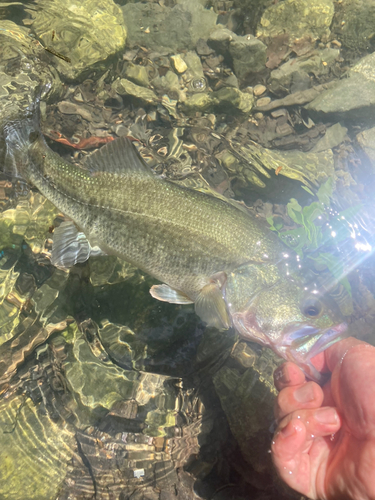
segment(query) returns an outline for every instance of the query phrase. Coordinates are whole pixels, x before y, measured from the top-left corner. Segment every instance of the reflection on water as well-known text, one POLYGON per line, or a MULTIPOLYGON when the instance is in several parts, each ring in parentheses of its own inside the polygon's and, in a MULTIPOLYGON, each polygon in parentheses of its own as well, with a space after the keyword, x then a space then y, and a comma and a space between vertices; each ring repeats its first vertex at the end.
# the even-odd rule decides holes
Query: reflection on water
POLYGON ((240 339, 233 330, 221 332, 204 326, 195 313, 193 305, 173 305, 154 300, 148 291, 156 281, 115 256, 93 257, 69 270, 55 268, 50 261, 54 228, 62 222, 64 215, 17 174, 19 168, 4 142, 4 127, 11 120, 20 119, 41 91, 50 89, 42 106, 43 130, 51 146, 61 157, 79 164, 90 150, 124 135, 138 140, 138 149, 154 172, 179 184, 230 199, 241 200, 282 239, 289 256, 285 262, 304 267, 304 277, 319 294, 327 291, 353 334, 373 343, 372 323, 375 311, 373 191, 374 184, 373 69, 371 13, 356 12, 364 28, 356 29, 350 0, 335 4, 330 0, 299 0, 291 12, 288 1, 239 0, 235 2, 168 1, 137 3, 109 0, 0 2, 0 319, 0 499, 202 499, 293 498, 276 480, 269 457, 275 391, 272 374, 280 359, 270 350, 240 339))

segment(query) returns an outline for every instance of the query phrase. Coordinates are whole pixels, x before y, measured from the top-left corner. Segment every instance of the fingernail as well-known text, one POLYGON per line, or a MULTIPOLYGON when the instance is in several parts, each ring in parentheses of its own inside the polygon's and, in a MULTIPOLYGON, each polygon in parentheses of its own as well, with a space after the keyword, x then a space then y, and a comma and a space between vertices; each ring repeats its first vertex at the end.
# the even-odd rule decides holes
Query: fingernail
POLYGON ((335 409, 333 408, 328 407, 326 408, 320 408, 316 410, 314 415, 316 420, 321 423, 326 424, 333 425, 338 423, 338 415, 335 409))
POLYGON ((289 437, 295 433, 295 428, 294 430, 293 424, 292 426, 290 422, 280 431, 281 436, 284 438, 285 438, 289 437))
POLYGON ((294 395, 295 398, 297 402, 302 403, 306 403, 310 402, 314 400, 314 392, 312 384, 308 383, 295 390, 294 395))
POLYGON ((283 383, 284 384, 288 384, 290 383, 290 379, 285 366, 283 365, 282 365, 275 370, 274 375, 275 381, 278 381, 283 383))

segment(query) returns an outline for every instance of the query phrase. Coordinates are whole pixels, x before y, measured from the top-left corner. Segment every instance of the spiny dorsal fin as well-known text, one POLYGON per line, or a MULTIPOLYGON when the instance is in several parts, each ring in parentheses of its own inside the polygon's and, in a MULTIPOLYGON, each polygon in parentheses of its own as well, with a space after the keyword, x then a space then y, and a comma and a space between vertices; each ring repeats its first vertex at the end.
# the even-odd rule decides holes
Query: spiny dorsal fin
POLYGON ((190 189, 204 193, 221 200, 227 203, 232 205, 248 215, 248 214, 252 212, 248 208, 243 201, 239 201, 225 196, 212 188, 206 180, 199 174, 196 185, 186 185, 185 180, 178 180, 168 179, 168 181, 181 186, 187 187, 190 189))
POLYGON ((95 152, 85 158, 83 164, 91 173, 102 172, 109 172, 121 175, 127 175, 131 172, 133 172, 144 175, 153 175, 150 169, 141 157, 129 139, 125 137, 120 137, 120 138, 108 143, 95 152))

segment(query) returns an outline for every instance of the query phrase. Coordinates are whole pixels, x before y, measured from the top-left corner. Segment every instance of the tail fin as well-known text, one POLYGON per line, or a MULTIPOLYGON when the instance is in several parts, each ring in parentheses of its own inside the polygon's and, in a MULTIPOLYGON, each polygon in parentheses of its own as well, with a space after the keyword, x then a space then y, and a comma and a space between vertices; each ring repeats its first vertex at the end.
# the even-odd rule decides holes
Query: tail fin
POLYGON ((3 138, 2 142, 3 150, 2 154, 3 158, 3 172, 12 177, 19 177, 27 180, 28 151, 31 144, 41 134, 40 121, 40 102, 42 93, 45 94, 45 89, 43 86, 39 91, 33 103, 27 108, 25 113, 16 117, 5 124, 2 131, 3 138))

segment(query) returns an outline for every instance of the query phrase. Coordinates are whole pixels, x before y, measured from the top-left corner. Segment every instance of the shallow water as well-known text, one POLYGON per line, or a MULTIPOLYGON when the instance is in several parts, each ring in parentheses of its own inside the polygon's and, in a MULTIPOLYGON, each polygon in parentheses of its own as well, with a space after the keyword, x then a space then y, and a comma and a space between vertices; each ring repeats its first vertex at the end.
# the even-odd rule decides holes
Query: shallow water
POLYGON ((306 101, 286 102, 267 111, 257 97, 280 99, 335 81, 371 50, 371 46, 355 51, 343 34, 343 43, 336 41, 337 11, 331 29, 312 38, 308 27, 298 43, 268 35, 261 38, 265 48, 263 64, 247 71, 239 55, 224 48, 228 41, 206 43, 217 22, 245 38, 254 33, 255 19, 271 2, 212 2, 204 8, 197 2, 132 3, 90 0, 76 4, 49 0, 41 2, 0 2, 0 155, 4 171, 0 176, 0 499, 209 499, 294 498, 277 480, 269 456, 274 399, 273 370, 282 361, 270 350, 240 339, 233 330, 220 332, 205 326, 195 313, 193 304, 181 306, 157 301, 148 293, 155 280, 115 256, 93 257, 69 270, 56 269, 50 262, 53 231, 64 218, 50 202, 20 178, 9 175, 3 126, 23 114, 41 89, 51 88, 42 107, 43 131, 51 148, 64 158, 79 163, 90 150, 124 134, 138 140, 139 150, 155 172, 186 186, 244 201, 255 215, 274 224, 284 242, 298 251, 321 288, 327 288, 349 325, 349 332, 374 344, 372 325, 375 312, 373 246, 373 178, 371 152, 358 135, 371 128, 372 115, 358 117, 353 111, 323 118, 305 110, 306 101), (283 63, 321 58, 320 50, 333 48, 339 52, 335 60, 325 59, 318 69, 300 71, 283 91, 277 88, 271 72, 283 63), (335 180, 319 218, 313 210, 319 186, 325 186, 329 177, 335 180), (291 209, 306 207, 304 223, 291 209), (301 204, 287 205, 292 197, 301 204), (247 13, 253 7, 254 19, 247 13))

